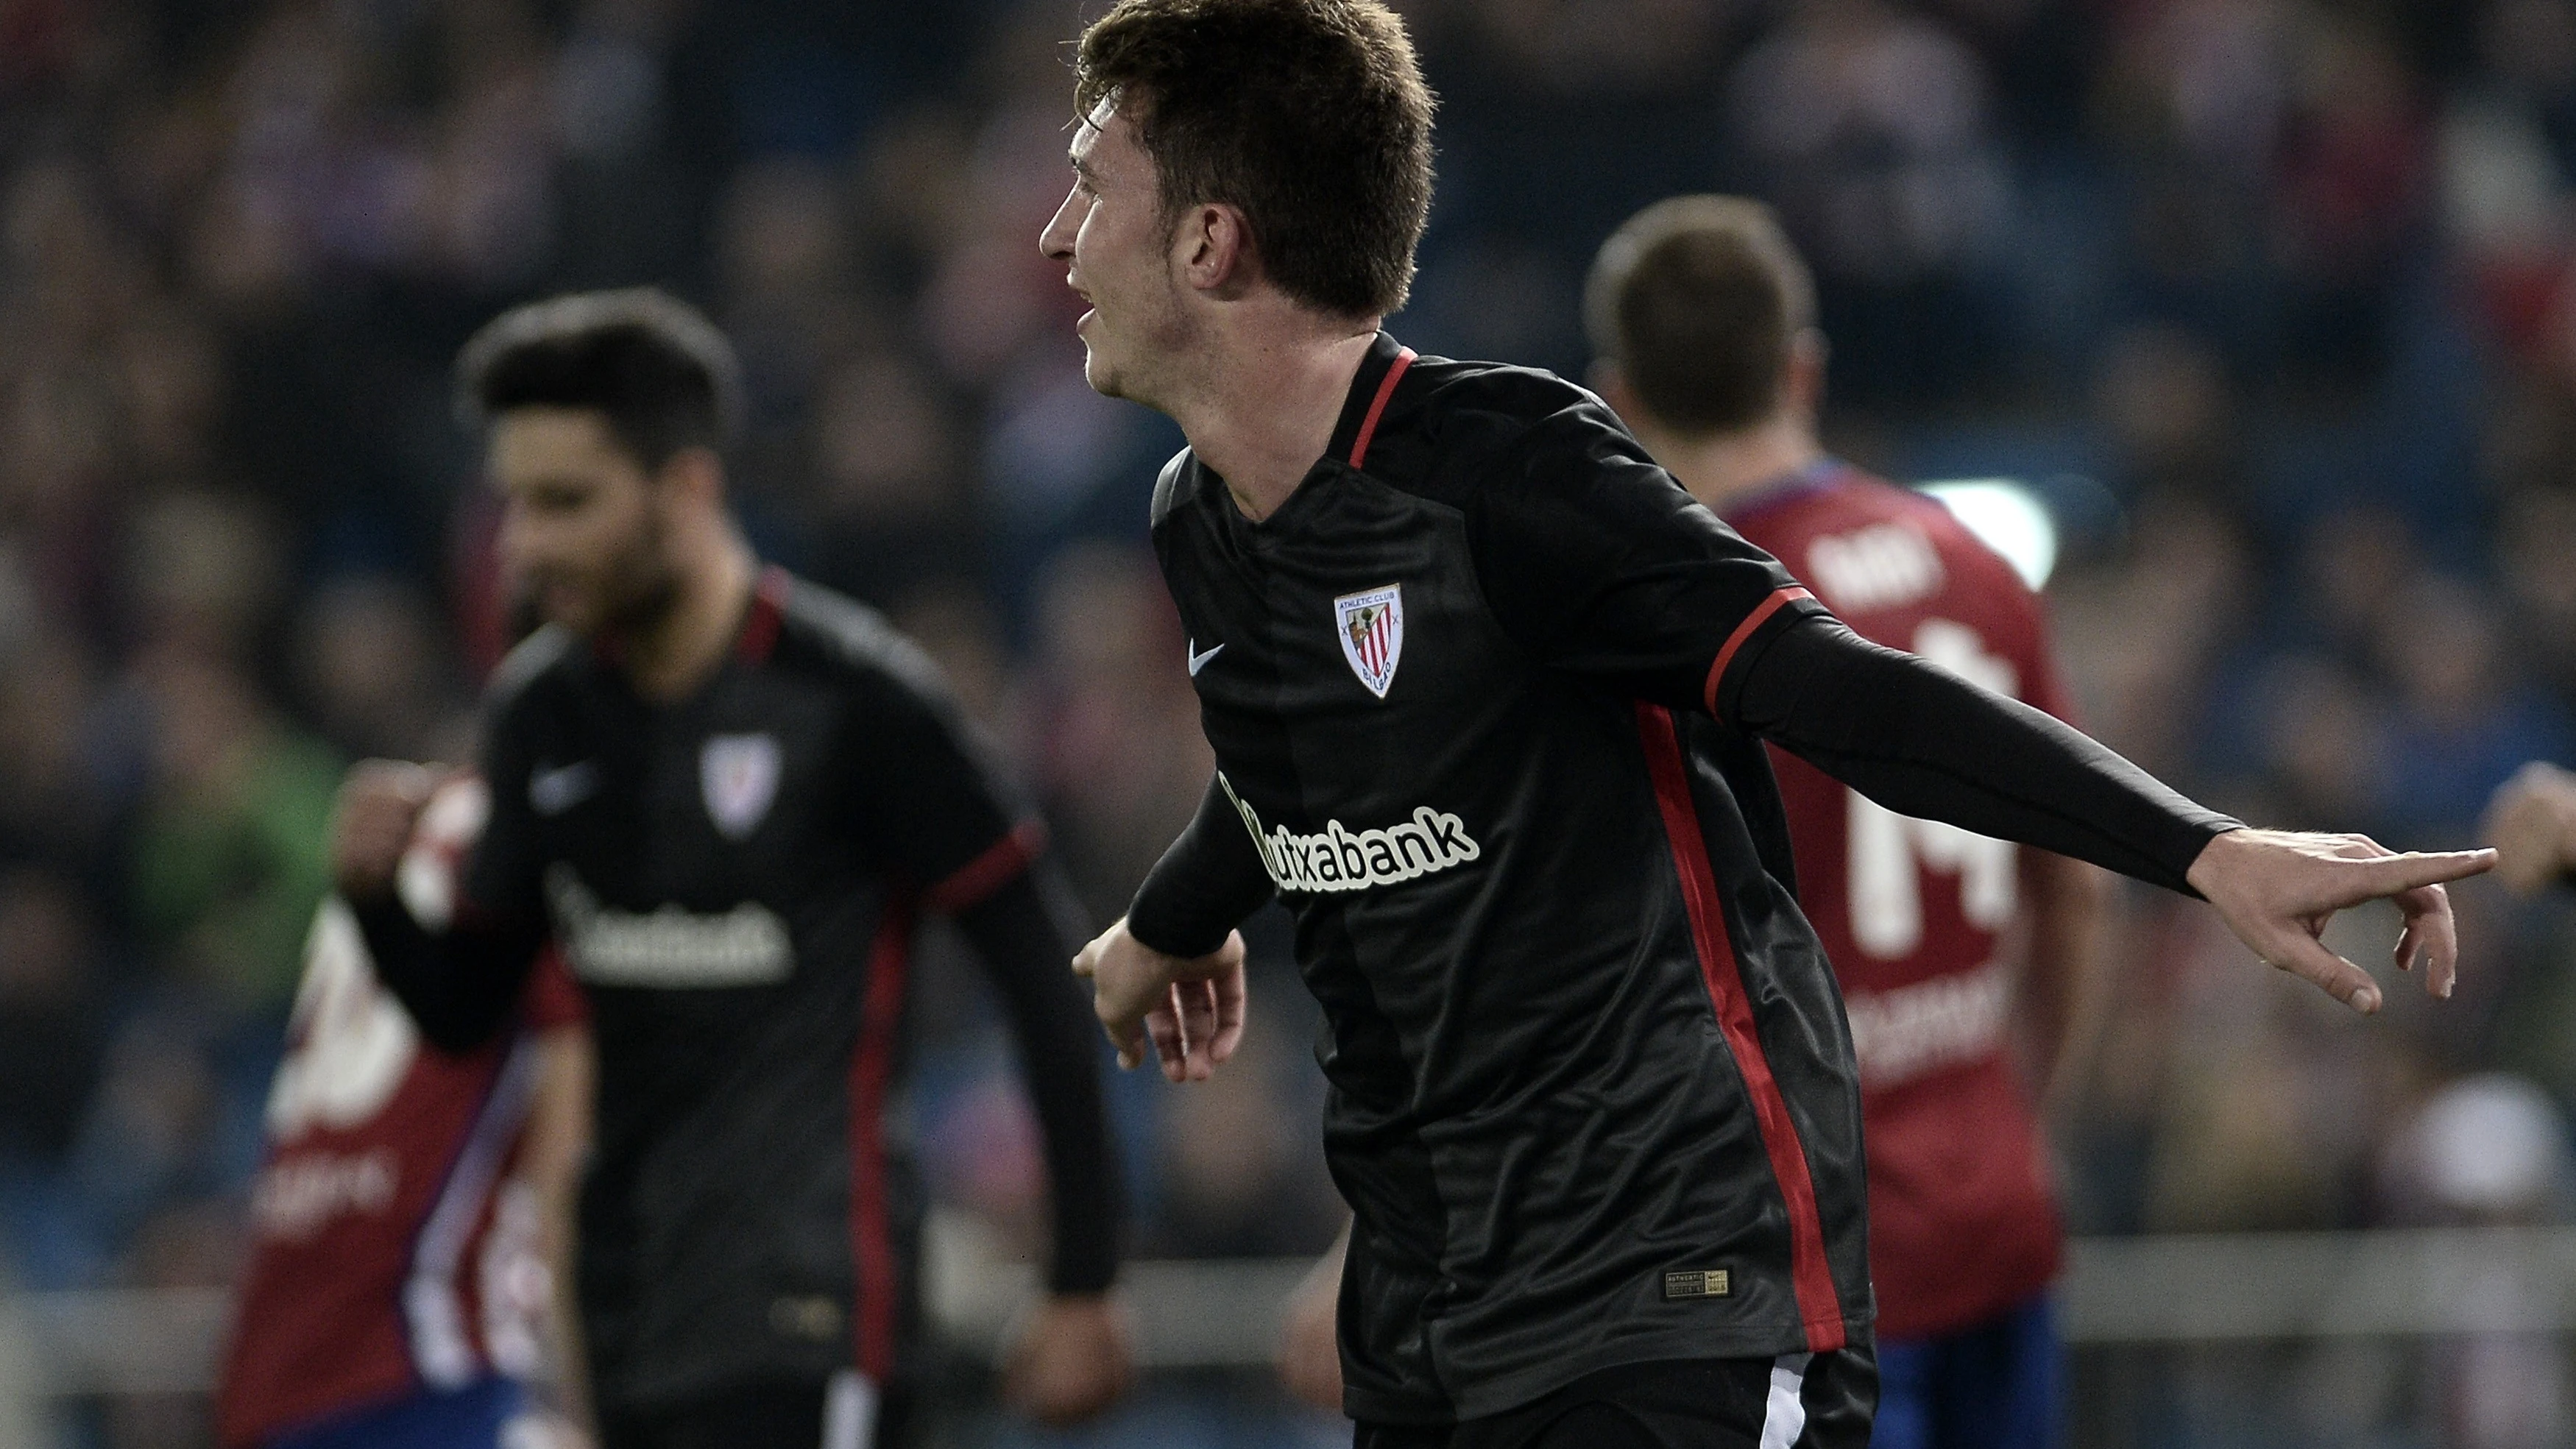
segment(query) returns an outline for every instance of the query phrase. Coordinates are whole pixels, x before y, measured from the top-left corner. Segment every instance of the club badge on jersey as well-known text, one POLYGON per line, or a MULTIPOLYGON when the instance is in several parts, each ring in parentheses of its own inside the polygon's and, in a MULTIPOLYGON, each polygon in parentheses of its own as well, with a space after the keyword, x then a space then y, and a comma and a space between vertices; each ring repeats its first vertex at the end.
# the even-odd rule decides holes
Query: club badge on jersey
POLYGON ((1384 699, 1399 663, 1403 641, 1403 615, 1400 584, 1393 584, 1336 598, 1334 604, 1342 651, 1358 679, 1378 698, 1384 699))
POLYGON ((766 816, 774 800, 782 772, 782 751, 776 736, 765 733, 711 736, 704 744, 701 759, 702 796, 710 818, 720 833, 737 842, 748 837, 766 816))

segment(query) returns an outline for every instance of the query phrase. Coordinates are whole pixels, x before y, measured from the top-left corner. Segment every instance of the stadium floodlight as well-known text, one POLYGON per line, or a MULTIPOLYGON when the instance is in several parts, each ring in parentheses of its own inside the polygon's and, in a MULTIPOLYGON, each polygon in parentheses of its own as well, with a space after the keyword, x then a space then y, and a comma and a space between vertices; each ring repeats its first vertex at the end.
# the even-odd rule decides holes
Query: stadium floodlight
POLYGON ((2036 591, 2044 587, 2053 570, 2059 554, 2059 530, 2051 511, 2028 485, 2008 477, 1933 481, 1921 484, 1918 490, 1944 504, 1971 532, 2010 563, 2028 587, 2036 591))

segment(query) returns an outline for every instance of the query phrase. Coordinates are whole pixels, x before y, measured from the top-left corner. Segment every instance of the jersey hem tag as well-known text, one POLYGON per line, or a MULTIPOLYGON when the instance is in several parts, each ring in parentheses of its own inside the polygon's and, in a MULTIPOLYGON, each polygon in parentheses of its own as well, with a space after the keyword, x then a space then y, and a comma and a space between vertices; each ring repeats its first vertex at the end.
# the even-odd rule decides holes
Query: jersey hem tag
POLYGON ((1664 1273, 1662 1281, 1662 1298, 1671 1301, 1728 1297, 1731 1292, 1731 1271, 1727 1269, 1708 1270, 1677 1270, 1664 1273))

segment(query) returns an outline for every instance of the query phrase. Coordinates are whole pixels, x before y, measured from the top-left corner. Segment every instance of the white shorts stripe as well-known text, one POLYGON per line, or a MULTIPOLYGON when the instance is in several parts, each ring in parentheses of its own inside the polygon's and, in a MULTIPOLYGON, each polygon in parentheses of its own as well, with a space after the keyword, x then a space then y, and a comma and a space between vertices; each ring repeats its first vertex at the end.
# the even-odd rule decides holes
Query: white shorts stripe
POLYGON ((534 1087, 536 1063, 532 1047, 524 1038, 513 1045, 416 1240, 402 1299, 414 1367, 426 1384, 443 1389, 462 1387, 482 1369, 457 1289, 457 1275, 464 1251, 489 1202, 492 1188, 525 1116, 534 1087))
POLYGON ((1774 1362, 1759 1449, 1791 1449, 1803 1432, 1806 1416, 1802 1398, 1803 1382, 1812 1354, 1800 1353, 1780 1356, 1774 1362))
POLYGON ((877 1408, 877 1392, 874 1383, 854 1369, 843 1369, 828 1382, 821 1449, 869 1449, 874 1437, 874 1424, 877 1408))

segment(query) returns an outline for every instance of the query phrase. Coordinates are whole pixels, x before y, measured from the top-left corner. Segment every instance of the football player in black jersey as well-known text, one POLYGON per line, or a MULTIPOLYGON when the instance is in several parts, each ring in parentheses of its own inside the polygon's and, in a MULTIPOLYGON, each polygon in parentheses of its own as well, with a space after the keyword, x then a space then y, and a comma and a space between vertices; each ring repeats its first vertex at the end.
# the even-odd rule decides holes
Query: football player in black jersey
POLYGON ((871 611, 758 564, 730 518, 720 448, 739 388, 731 351, 703 316, 656 292, 565 297, 507 313, 471 342, 459 364, 465 404, 488 428, 489 470, 504 498, 503 556, 548 621, 498 671, 487 711, 481 767, 495 802, 449 931, 425 934, 388 889, 430 779, 426 768, 372 761, 347 778, 335 828, 335 866, 382 974, 436 1044, 462 1049, 497 1029, 549 930, 591 1000, 598 1061, 595 1145, 580 1207, 579 1301, 604 1449, 850 1449, 902 1440, 906 1351, 916 1316, 919 1186, 882 1110, 902 1060, 906 954, 922 911, 951 915, 989 969, 1019 1043, 1045 1140, 1056 1229, 1048 1286, 1006 1375, 1012 1397, 1043 1419, 1068 1422, 1104 1408, 1130 1373, 1124 1336, 1109 1302, 1116 1222, 1091 1023, 1060 964, 1078 937, 1033 817, 986 760, 926 656, 871 611))
POLYGON ((1188 665, 1219 767, 1200 811, 1117 923, 1076 958, 1123 1061, 1155 1053, 1175 1080, 1215 1070, 1242 1027, 1233 926, 1276 894, 1295 915, 1299 967, 1328 1018, 1326 1158, 1354 1212, 1340 1311, 1344 1398, 1361 1446, 1863 1445, 1874 1393, 1856 1076, 1839 998, 1796 896, 1784 825, 1759 741, 1770 739, 1895 810, 2033 844, 2207 897, 2259 955, 2368 1012, 2380 987, 2316 940, 2336 909, 2389 896, 2406 916, 2395 959, 2449 991, 2457 946, 2443 882, 2487 868, 2491 854, 2396 855, 2360 838, 2256 831, 2188 802, 2069 727, 1858 637, 1659 470, 1595 396, 1539 371, 1417 357, 1378 325, 1403 300, 1430 194, 1430 101, 1399 19, 1378 0, 1120 0, 1079 42, 1073 190, 1041 241, 1092 309, 1078 324, 1094 386, 1170 414, 1190 442, 1157 483, 1151 535, 1189 636, 1188 665))

